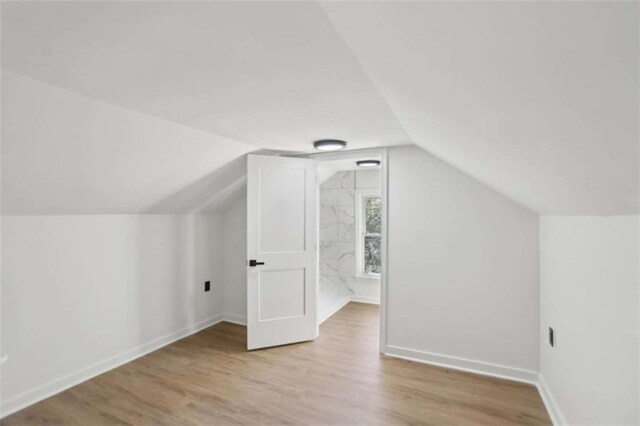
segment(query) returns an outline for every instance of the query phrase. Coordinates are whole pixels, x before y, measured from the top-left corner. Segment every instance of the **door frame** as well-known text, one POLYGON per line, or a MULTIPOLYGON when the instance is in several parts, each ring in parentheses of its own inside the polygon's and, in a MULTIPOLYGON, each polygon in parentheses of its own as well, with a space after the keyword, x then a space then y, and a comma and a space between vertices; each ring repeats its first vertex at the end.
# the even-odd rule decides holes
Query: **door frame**
MULTIPOLYGON (((373 156, 380 157, 381 183, 382 217, 381 239, 382 259, 381 257, 382 270, 380 282, 380 287, 379 344, 379 352, 384 354, 386 346, 387 327, 388 283, 388 163, 387 148, 373 148, 369 149, 342 151, 337 151, 324 153, 310 154, 309 158, 315 159, 319 162, 334 160, 347 159, 373 156)), ((318 272, 317 277, 318 282, 317 287, 319 292, 319 278, 320 274, 318 272)), ((320 185, 317 184, 318 198, 320 185)), ((317 244, 319 244, 319 230, 318 233, 318 240, 317 244)), ((317 254, 319 262, 319 248, 317 254)))

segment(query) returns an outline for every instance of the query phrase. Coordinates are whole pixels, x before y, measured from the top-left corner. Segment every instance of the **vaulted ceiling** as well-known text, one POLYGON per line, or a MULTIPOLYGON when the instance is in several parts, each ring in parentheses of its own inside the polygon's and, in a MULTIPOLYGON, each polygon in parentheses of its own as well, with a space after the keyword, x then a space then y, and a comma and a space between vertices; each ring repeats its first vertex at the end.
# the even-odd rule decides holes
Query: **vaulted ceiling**
POLYGON ((523 204, 541 213, 596 214, 632 213, 638 211, 639 78, 638 61, 638 3, 555 2, 435 2, 358 4, 337 2, 323 5, 347 45, 355 52, 370 77, 414 143, 523 204))
POLYGON ((313 140, 328 137, 347 139, 351 149, 414 143, 520 203, 540 213, 577 214, 622 214, 638 212, 638 3, 405 2, 260 2, 19 2, 2 4, 2 60, 3 76, 3 209, 11 214, 167 212, 200 211, 226 199, 229 192, 243 182, 239 156, 257 149, 309 151, 313 140), (41 128, 29 127, 29 116, 37 117, 41 128))
POLYGON ((411 142, 377 90, 317 4, 296 2, 54 2, 11 4, 3 8, 3 68, 105 101, 256 146, 278 149, 307 150, 310 142, 333 135, 348 139, 352 148, 411 142))

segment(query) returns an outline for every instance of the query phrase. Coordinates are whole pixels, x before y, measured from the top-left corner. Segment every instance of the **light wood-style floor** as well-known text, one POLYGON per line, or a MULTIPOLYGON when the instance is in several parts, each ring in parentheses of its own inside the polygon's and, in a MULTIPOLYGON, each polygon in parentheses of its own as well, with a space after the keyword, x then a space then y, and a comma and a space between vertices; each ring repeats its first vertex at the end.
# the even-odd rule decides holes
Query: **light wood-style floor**
POLYGON ((530 385, 476 375, 378 355, 378 307, 373 305, 350 303, 321 326, 320 336, 312 342, 249 352, 245 349, 246 328, 233 324, 221 323, 136 360, 32 406, 5 419, 3 425, 61 424, 86 426, 131 424, 140 425, 286 424, 299 425, 410 424, 455 425, 490 424, 514 425, 551 424, 536 388, 530 385))

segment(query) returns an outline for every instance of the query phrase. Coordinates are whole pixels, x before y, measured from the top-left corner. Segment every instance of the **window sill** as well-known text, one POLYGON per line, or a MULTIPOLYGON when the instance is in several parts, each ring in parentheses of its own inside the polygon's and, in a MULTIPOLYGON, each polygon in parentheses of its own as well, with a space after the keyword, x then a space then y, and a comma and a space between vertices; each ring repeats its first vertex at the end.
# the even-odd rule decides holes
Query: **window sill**
POLYGON ((358 279, 377 280, 379 281, 381 279, 381 275, 356 275, 355 278, 358 279))

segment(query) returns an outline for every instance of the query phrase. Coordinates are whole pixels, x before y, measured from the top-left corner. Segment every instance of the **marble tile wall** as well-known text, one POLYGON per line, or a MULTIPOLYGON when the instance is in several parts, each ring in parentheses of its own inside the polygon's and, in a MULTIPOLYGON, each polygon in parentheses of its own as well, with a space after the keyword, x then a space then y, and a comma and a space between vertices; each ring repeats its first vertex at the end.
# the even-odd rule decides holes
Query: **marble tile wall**
POLYGON ((355 171, 345 171, 336 173, 321 185, 320 192, 320 202, 321 206, 320 221, 320 293, 329 293, 341 298, 353 293, 350 287, 350 280, 354 278, 355 270, 355 171))
POLYGON ((379 186, 379 170, 367 170, 363 171, 338 171, 322 184, 320 190, 320 312, 328 310, 346 297, 379 295, 379 281, 376 289, 376 280, 366 280, 355 278, 355 239, 356 235, 355 204, 355 192, 357 188, 370 188, 375 185, 379 186))

